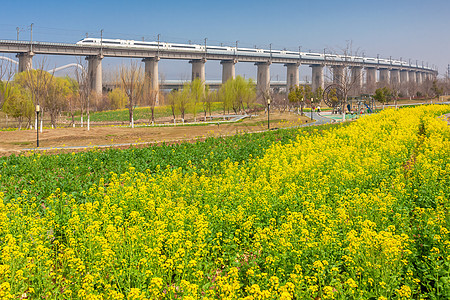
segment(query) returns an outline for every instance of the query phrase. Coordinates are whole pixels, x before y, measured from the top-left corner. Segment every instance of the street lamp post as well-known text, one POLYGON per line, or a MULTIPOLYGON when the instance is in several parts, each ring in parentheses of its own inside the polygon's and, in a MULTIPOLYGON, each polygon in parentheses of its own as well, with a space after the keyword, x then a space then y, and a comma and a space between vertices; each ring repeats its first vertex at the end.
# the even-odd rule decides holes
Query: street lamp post
MULTIPOLYGON (((36 112, 37 124, 39 124, 39 120, 40 106, 38 103, 36 106, 36 112)), ((36 126, 37 142, 37 148, 39 148, 39 130, 38 126, 36 126)))
POLYGON ((311 122, 313 119, 313 98, 311 98, 310 102, 311 100, 311 122))
POLYGON ((267 112, 269 113, 267 113, 268 117, 268 130, 270 130, 270 97, 267 101, 268 108, 267 112))

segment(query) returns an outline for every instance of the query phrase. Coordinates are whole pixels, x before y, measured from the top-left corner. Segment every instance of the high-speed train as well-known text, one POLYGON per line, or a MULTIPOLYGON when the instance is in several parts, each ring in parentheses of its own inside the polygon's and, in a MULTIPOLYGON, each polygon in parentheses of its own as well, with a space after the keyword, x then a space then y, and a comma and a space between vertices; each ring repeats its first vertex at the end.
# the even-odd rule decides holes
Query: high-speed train
MULTIPOLYGON (((86 38, 76 43, 82 45, 91 45, 100 46, 101 43, 104 46, 122 47, 129 48, 145 48, 167 50, 176 50, 194 52, 205 52, 205 46, 196 44, 182 44, 159 42, 159 43, 155 41, 151 42, 130 40, 112 39, 104 39, 102 40, 98 38, 86 38)), ((217 46, 206 46, 207 51, 216 52, 220 51, 221 52, 235 53, 237 47, 217 46)), ((260 49, 244 48, 238 48, 238 52, 257 53, 264 53, 265 50, 260 49)), ((275 49, 272 53, 276 53, 275 49)))
MULTIPOLYGON (((265 57, 290 58, 297 58, 315 60, 343 62, 343 61, 359 63, 388 65, 397 66, 409 66, 408 62, 396 60, 372 58, 368 57, 350 56, 335 54, 331 54, 304 52, 299 52, 284 50, 272 50, 252 48, 240 48, 224 46, 220 46, 206 45, 206 52, 213 54, 226 54, 243 56, 248 55, 265 57)), ((205 52, 205 45, 193 44, 182 44, 161 42, 151 41, 153 42, 131 40, 113 39, 86 38, 77 42, 78 45, 113 47, 136 48, 147 48, 157 50, 168 50, 192 52, 205 52)))

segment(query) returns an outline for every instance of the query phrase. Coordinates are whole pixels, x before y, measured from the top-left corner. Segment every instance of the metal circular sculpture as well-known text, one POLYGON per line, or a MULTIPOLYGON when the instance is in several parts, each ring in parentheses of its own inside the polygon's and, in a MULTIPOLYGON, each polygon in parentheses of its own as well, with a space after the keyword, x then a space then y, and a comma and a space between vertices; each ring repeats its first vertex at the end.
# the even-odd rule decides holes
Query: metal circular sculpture
POLYGON ((340 105, 341 105, 344 100, 344 94, 340 85, 338 84, 332 84, 326 87, 323 93, 323 99, 327 106, 334 108, 339 106, 340 105))

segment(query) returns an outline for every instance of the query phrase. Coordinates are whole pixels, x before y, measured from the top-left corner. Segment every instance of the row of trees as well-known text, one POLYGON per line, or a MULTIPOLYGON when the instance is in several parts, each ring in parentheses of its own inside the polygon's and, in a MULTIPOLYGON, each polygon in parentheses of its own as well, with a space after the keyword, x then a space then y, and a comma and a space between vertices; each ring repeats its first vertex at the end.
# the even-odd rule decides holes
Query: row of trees
MULTIPOLYGON (((383 104, 388 103, 392 101, 396 102, 398 99, 404 97, 401 93, 395 86, 389 85, 376 89, 375 93, 373 97, 375 100, 383 104)), ((430 86, 427 91, 426 97, 434 97, 438 98, 444 94, 444 89, 443 85, 436 80, 431 82, 430 86)), ((420 96, 419 94, 416 96, 420 96)))
POLYGON ((323 90, 320 86, 313 92, 310 85, 306 85, 304 86, 296 86, 290 89, 288 96, 289 102, 293 104, 299 110, 302 116, 303 114, 304 105, 308 104, 312 107, 318 106, 322 100, 323 96, 323 90))
POLYGON ((231 110, 235 113, 247 113, 253 109, 256 98, 255 83, 250 79, 247 80, 238 75, 235 79, 231 79, 224 83, 218 91, 211 91, 207 85, 205 86, 203 82, 198 78, 190 82, 186 82, 182 89, 171 91, 167 96, 167 103, 171 108, 174 124, 176 120, 177 113, 179 113, 183 123, 187 112, 191 111, 194 118, 194 122, 197 121, 197 115, 200 107, 205 121, 207 120, 207 114, 211 115, 212 104, 215 102, 221 102, 223 107, 224 114, 231 110))
POLYGON ((24 121, 26 121, 28 126, 30 125, 35 113, 35 106, 39 104, 43 111, 49 114, 52 126, 56 126, 56 120, 59 114, 64 110, 70 110, 74 104, 79 88, 78 84, 75 80, 68 78, 58 78, 47 72, 40 70, 32 70, 16 74, 13 81, 0 83, 0 90, 3 100, 2 110, 8 115, 17 119, 19 123, 19 128, 21 128, 24 121))
MULTIPOLYGON (((0 72, 7 69, 8 71, 1 74, 3 80, 0 81, 0 109, 9 116, 17 119, 19 124, 20 129, 25 121, 27 126, 31 126, 35 113, 36 104, 40 106, 42 113, 48 115, 52 126, 56 128, 57 118, 63 112, 68 112, 72 117, 72 123, 75 123, 75 115, 76 111, 81 111, 82 118, 86 112, 89 117, 90 104, 99 95, 91 94, 88 82, 88 76, 86 68, 76 69, 75 78, 64 77, 66 78, 56 77, 50 73, 43 70, 45 65, 45 60, 42 60, 38 69, 21 72, 14 75, 12 65, 7 68, 2 63, 0 67, 0 72)), ((38 127, 37 122, 34 127, 38 127)), ((40 126, 42 127, 42 118, 40 126)))
MULTIPOLYGON (((91 106, 98 108, 100 103, 107 101, 108 105, 102 105, 115 109, 128 107, 130 115, 130 123, 134 125, 133 111, 138 103, 150 106, 152 113, 152 120, 154 120, 154 109, 159 96, 158 89, 153 89, 149 76, 144 76, 142 70, 134 64, 129 67, 122 67, 119 71, 119 76, 118 88, 109 93, 106 98, 91 91, 89 79, 86 66, 76 69, 74 78, 67 77, 61 78, 43 70, 46 62, 42 62, 38 69, 26 71, 9 76, 12 72, 6 74, 4 64, 0 64, 1 79, 0 84, 0 109, 9 116, 18 120, 20 129, 24 121, 30 126, 35 115, 35 106, 39 105, 43 114, 49 116, 52 127, 56 127, 57 118, 64 112, 71 116, 72 124, 75 124, 75 115, 81 113, 81 126, 83 126, 83 116, 87 116, 87 125, 89 130, 91 106)), ((9 70, 14 70, 10 65, 9 70)))

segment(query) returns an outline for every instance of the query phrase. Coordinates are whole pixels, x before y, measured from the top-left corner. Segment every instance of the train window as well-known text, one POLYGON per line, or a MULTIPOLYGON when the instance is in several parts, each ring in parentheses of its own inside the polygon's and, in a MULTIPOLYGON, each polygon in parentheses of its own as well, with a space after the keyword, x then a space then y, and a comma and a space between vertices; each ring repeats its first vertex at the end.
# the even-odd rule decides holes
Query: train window
POLYGON ((171 47, 176 48, 188 48, 193 49, 197 48, 195 46, 183 45, 171 45, 171 47))
POLYGON ((134 45, 147 46, 155 46, 158 44, 148 43, 143 43, 135 42, 134 45))

